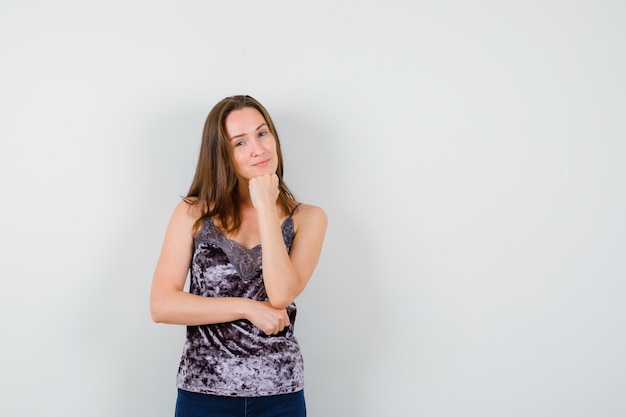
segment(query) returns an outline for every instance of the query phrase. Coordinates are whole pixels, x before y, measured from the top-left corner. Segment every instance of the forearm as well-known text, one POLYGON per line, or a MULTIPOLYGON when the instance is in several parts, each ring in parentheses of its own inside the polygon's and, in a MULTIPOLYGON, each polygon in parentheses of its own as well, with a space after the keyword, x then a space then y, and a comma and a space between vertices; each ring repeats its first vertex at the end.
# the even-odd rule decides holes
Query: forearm
POLYGON ((274 308, 284 308, 289 305, 302 290, 302 286, 297 272, 292 263, 286 248, 281 228, 280 220, 274 209, 273 210, 258 211, 259 228, 261 239, 263 270, 263 278, 265 287, 269 301, 274 308))
POLYGON ((206 297, 188 293, 183 291, 170 291, 162 294, 152 294, 151 299, 151 313, 153 321, 160 323, 187 325, 202 325, 229 322, 240 319, 247 319, 251 305, 254 301, 249 299, 230 297, 206 297))

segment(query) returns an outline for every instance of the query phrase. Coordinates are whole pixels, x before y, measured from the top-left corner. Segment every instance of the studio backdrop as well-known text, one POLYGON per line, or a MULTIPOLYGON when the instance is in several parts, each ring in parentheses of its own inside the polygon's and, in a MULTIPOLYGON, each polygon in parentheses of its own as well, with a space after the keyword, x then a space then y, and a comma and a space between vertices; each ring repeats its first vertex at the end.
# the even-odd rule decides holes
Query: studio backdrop
POLYGON ((277 125, 285 159, 285 179, 300 201, 322 206, 330 219, 321 261, 305 292, 296 300, 299 310, 295 331, 304 352, 307 404, 311 417, 390 416, 451 417, 620 417, 626 415, 626 332, 626 220, 626 5, 618 1, 287 1, 1 1, 0 6, 0 331, 0 416, 172 417, 185 328, 152 323, 148 303, 151 280, 169 216, 192 182, 205 117, 214 104, 227 95, 250 94, 266 106, 277 125))

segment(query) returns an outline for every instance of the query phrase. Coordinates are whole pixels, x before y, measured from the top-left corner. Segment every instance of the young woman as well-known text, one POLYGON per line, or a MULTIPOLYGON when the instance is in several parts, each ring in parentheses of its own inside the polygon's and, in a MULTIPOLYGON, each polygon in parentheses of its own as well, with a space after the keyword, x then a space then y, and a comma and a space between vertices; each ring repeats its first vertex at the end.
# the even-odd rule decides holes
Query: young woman
POLYGON ((197 168, 188 194, 176 207, 169 223, 153 279, 150 305, 154 322, 187 325, 187 334, 177 378, 178 394, 175 416, 306 416, 303 388, 303 362, 299 346, 294 334, 296 311, 294 300, 305 288, 319 259, 327 224, 326 214, 321 208, 298 202, 283 180, 283 161, 277 132, 267 110, 251 96, 232 96, 222 100, 210 111, 205 124, 197 168), (185 293, 184 288, 188 272, 190 276, 190 291, 185 293))

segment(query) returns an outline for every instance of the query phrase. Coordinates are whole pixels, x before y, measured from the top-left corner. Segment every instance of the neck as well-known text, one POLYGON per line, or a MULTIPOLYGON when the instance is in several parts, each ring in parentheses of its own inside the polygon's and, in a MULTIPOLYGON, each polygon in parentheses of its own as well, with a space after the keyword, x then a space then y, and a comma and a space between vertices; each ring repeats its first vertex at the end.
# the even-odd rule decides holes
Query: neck
POLYGON ((251 199, 249 191, 249 185, 248 181, 244 181, 240 180, 238 186, 238 203, 242 205, 246 205, 251 204, 251 199))

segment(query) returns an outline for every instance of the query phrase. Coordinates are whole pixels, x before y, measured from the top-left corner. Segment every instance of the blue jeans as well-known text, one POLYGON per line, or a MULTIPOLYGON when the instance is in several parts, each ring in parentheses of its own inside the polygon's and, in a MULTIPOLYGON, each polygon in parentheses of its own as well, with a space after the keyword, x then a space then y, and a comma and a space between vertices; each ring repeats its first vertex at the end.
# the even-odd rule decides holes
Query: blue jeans
POLYGON ((306 410, 304 394, 303 390, 294 393, 260 397, 235 397, 219 396, 196 393, 178 389, 175 417, 306 417, 306 410))

